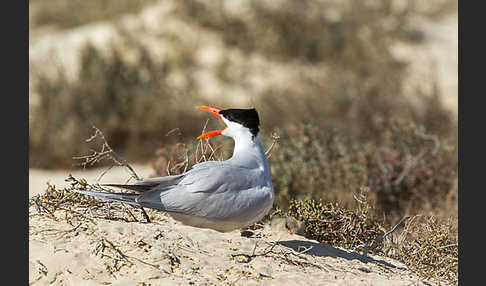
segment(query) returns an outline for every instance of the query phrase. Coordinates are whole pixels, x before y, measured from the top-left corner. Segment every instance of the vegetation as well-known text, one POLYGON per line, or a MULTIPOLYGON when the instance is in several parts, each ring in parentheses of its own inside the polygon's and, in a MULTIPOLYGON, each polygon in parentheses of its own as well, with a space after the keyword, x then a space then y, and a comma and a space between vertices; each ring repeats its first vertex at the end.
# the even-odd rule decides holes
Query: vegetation
POLYGON ((383 221, 377 217, 377 213, 368 203, 365 196, 362 192, 358 194, 358 208, 343 208, 337 203, 324 203, 310 199, 306 200, 292 200, 288 211, 276 210, 273 215, 292 217, 296 218, 305 223, 306 227, 305 233, 306 237, 347 249, 368 251, 394 258, 404 263, 410 269, 422 277, 436 281, 445 281, 452 284, 458 284, 458 248, 457 217, 446 219, 431 215, 419 215, 403 218, 393 227, 387 226, 389 230, 385 231, 383 221), (395 231, 399 227, 401 231, 395 231))

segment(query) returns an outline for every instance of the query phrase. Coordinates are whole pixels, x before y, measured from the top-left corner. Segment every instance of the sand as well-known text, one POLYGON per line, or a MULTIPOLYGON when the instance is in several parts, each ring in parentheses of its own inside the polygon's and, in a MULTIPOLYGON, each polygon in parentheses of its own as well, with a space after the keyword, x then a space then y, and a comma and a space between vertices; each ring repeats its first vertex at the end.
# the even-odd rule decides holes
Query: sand
MULTIPOLYGON (((39 216, 36 207, 32 206, 29 210, 29 281, 31 285, 426 285, 421 279, 409 271, 404 264, 389 258, 378 256, 363 257, 360 253, 335 247, 309 239, 297 234, 290 234, 281 223, 268 224, 255 231, 253 238, 242 237, 240 230, 224 233, 182 225, 163 212, 157 212, 151 223, 144 222, 140 212, 133 211, 140 221, 127 222, 104 219, 94 219, 94 223, 84 222, 71 225, 62 219, 55 221, 46 216, 39 216)), ((64 180, 68 175, 69 171, 30 170, 29 198, 42 193, 47 181, 59 188, 68 185, 64 180)), ((107 173, 99 182, 125 182, 130 176, 122 167, 107 173)), ((96 170, 71 172, 78 178, 83 177, 93 183, 104 169, 96 170)), ((134 165, 139 176, 148 177, 151 172, 150 166, 134 165)))

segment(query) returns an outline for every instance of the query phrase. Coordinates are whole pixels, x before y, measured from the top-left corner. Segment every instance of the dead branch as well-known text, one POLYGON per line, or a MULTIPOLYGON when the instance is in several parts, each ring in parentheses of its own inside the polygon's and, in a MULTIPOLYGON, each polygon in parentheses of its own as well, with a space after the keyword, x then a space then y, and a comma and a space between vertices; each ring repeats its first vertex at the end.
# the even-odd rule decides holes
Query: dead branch
MULTIPOLYGON (((126 167, 131 174, 137 181, 141 179, 136 173, 126 160, 116 153, 113 149, 108 143, 102 131, 93 125, 92 127, 96 132, 89 138, 84 141, 88 142, 92 142, 95 138, 100 138, 103 143, 100 151, 92 150, 91 148, 92 154, 83 156, 76 156, 72 158, 75 160, 83 160, 85 161, 79 164, 84 167, 88 166, 92 166, 97 163, 105 159, 111 159, 116 165, 126 167)), ((103 176, 106 172, 102 173, 103 176)), ((98 178, 101 179, 101 176, 98 178)))
POLYGON ((240 253, 236 254, 232 254, 232 258, 241 256, 246 258, 246 260, 240 263, 248 263, 252 261, 256 257, 271 255, 276 258, 286 261, 286 262, 296 266, 310 265, 316 267, 321 270, 328 272, 330 271, 320 264, 312 261, 304 254, 310 250, 311 248, 304 249, 303 251, 299 252, 287 247, 283 248, 279 242, 280 241, 272 242, 268 242, 262 241, 267 244, 267 246, 262 253, 256 253, 258 241, 257 241, 253 250, 251 254, 240 253), (279 251, 274 249, 279 246, 279 251), (292 256, 298 258, 297 260, 292 258, 292 256))
POLYGON ((106 247, 106 245, 104 243, 106 242, 111 249, 115 251, 118 255, 120 257, 125 261, 129 263, 131 264, 129 265, 133 265, 135 264, 128 259, 131 259, 135 260, 141 263, 152 267, 158 269, 160 269, 159 265, 152 264, 144 261, 135 257, 126 255, 112 243, 112 242, 105 238, 104 237, 101 241, 102 253, 106 247))
MULTIPOLYGON (((76 156, 72 159, 85 161, 79 164, 84 167, 88 166, 92 166, 97 163, 105 159, 110 159, 117 165, 126 167, 133 178, 140 182, 141 179, 134 170, 128 163, 125 159, 115 152, 113 148, 109 145, 103 133, 100 129, 93 125, 92 127, 96 132, 89 138, 84 141, 88 142, 88 143, 92 141, 97 138, 100 138, 102 141, 101 151, 97 151, 92 149, 92 154, 83 156, 76 156)), ((148 216, 143 207, 140 207, 143 215, 147 222, 150 222, 149 216, 148 216)), ((97 180, 99 181, 114 165, 101 173, 97 180)))

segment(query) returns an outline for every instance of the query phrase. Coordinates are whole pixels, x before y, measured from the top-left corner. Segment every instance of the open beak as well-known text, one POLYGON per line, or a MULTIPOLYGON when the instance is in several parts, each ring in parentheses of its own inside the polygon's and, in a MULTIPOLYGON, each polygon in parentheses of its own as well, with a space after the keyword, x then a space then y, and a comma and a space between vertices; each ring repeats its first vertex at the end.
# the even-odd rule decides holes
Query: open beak
MULTIPOLYGON (((221 120, 223 119, 219 113, 221 110, 221 109, 215 107, 205 106, 198 106, 198 108, 209 112, 220 119, 221 120)), ((227 125, 225 128, 218 130, 211 131, 203 134, 197 137, 197 139, 205 138, 209 138, 215 136, 221 135, 223 130, 224 131, 227 127, 227 125)))

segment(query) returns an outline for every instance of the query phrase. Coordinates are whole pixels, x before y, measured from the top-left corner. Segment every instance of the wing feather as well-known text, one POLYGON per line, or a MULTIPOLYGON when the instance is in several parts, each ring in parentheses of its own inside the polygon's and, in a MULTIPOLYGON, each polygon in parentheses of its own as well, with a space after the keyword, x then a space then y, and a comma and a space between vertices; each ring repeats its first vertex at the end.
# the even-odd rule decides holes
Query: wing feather
POLYGON ((162 192, 158 188, 143 194, 136 201, 142 204, 152 204, 157 199, 160 203, 159 208, 167 211, 180 213, 209 218, 223 218, 236 215, 238 214, 238 209, 248 209, 248 205, 260 200, 259 193, 254 190, 255 186, 259 186, 264 184, 263 174, 259 174, 259 170, 244 168, 218 162, 215 164, 211 164, 201 165, 188 171, 180 180, 178 184, 166 189, 162 192))
POLYGON ((108 186, 126 189, 131 190, 142 193, 149 191, 155 188, 162 190, 170 186, 177 184, 184 175, 184 174, 180 175, 170 176, 151 178, 139 181, 134 184, 104 184, 104 186, 108 186))

